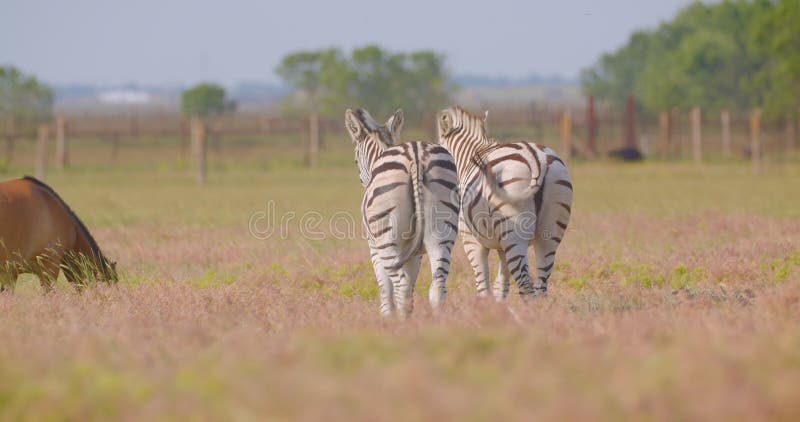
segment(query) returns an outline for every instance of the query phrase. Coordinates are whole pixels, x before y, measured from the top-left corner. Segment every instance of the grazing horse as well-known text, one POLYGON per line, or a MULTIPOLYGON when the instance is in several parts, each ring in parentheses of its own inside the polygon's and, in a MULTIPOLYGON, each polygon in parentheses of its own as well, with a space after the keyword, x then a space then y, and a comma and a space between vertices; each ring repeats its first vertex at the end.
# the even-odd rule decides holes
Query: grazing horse
POLYGON ((0 290, 13 287, 19 273, 30 272, 37 275, 43 288, 48 291, 62 269, 69 282, 80 285, 86 276, 110 282, 117 282, 116 264, 109 261, 103 254, 87 228, 52 188, 37 179, 27 176, 23 178, 0 183, 0 290))

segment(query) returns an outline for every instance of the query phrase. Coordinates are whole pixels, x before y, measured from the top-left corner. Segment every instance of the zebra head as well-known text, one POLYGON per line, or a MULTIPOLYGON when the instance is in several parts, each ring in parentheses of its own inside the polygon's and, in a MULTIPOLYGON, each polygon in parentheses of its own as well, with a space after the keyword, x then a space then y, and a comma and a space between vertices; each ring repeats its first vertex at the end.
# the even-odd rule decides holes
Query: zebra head
POLYGON ((488 111, 486 111, 483 117, 477 116, 458 106, 455 106, 442 110, 439 114, 437 122, 439 143, 446 147, 452 152, 465 146, 465 143, 474 144, 484 144, 488 142, 486 123, 488 116, 488 111))
POLYGON ((378 124, 368 111, 359 108, 355 110, 347 109, 345 115, 345 126, 354 144, 355 152, 355 161, 359 169, 359 173, 362 185, 366 186, 370 182, 372 165, 375 161, 386 148, 393 146, 400 136, 404 121, 403 110, 399 109, 382 125, 378 124))
POLYGON ((440 112, 437 119, 438 133, 438 142, 446 148, 454 156, 459 180, 467 176, 471 167, 478 164, 477 160, 480 156, 480 151, 484 150, 492 145, 493 141, 488 138, 486 128, 487 111, 482 118, 467 111, 459 106, 455 106, 444 110, 440 112))

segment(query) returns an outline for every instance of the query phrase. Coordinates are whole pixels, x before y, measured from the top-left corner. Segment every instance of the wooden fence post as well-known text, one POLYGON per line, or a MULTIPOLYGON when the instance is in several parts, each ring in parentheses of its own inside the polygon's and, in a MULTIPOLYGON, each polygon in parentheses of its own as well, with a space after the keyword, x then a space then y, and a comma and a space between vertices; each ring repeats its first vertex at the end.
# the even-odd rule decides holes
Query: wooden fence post
POLYGON ((46 171, 48 151, 49 126, 45 124, 38 125, 37 136, 37 148, 36 159, 35 174, 38 179, 43 180, 46 175, 46 171))
POLYGON ((668 158, 670 154, 669 147, 670 149, 670 123, 669 114, 667 111, 663 111, 659 114, 660 142, 661 157, 664 159, 668 158))
POLYGON ((259 127, 261 132, 265 134, 269 133, 271 128, 270 121, 269 117, 266 115, 262 115, 259 119, 259 127))
POLYGON ((209 137, 213 137, 213 144, 214 152, 217 156, 221 156, 222 152, 222 139, 223 125, 221 119, 218 117, 213 120, 212 129, 209 134, 209 137))
POLYGON ((113 164, 117 164, 119 152, 119 140, 120 136, 117 132, 113 132, 110 136, 111 148, 111 160, 113 164))
POLYGON ((320 138, 319 123, 319 115, 316 113, 311 113, 309 117, 309 137, 307 163, 309 167, 316 167, 318 163, 318 155, 320 138))
POLYGON ((597 156, 596 136, 597 126, 596 114, 595 113, 594 98, 591 94, 588 98, 587 111, 587 144, 589 152, 593 158, 597 156))
POLYGON ((196 176, 197 183, 202 186, 206 184, 206 127, 201 117, 193 116, 190 121, 190 126, 192 150, 194 157, 197 171, 196 176))
POLYGON ((683 159, 683 132, 681 124, 681 118, 680 111, 676 106, 670 110, 670 130, 673 142, 672 151, 673 149, 673 155, 679 159, 683 159))
POLYGON ((425 113, 425 117, 422 122, 427 129, 428 137, 435 142, 438 142, 438 136, 437 119, 438 113, 436 110, 432 110, 425 113))
POLYGON ((701 109, 698 107, 694 107, 691 112, 691 122, 692 130, 691 134, 693 154, 695 164, 700 164, 702 161, 702 153, 701 146, 702 142, 701 129, 701 109))
POLYGON ((761 140, 760 127, 761 109, 755 109, 752 113, 750 119, 751 145, 751 153, 753 164, 753 174, 761 174, 762 170, 761 157, 761 140))
MULTIPOLYGON (((530 119, 534 132, 534 139, 538 142, 543 142, 544 133, 542 125, 542 120, 545 119, 546 110, 540 107, 538 107, 536 102, 530 102, 530 119)), ((434 117, 432 126, 436 126, 436 121, 434 117)), ((436 139, 437 133, 434 139, 436 139)))
POLYGON ((635 134, 634 119, 634 96, 630 94, 627 98, 626 111, 626 120, 625 143, 625 147, 630 148, 636 148, 635 134))
POLYGON ((724 109, 721 111, 722 139, 722 151, 724 159, 730 158, 731 154, 731 144, 730 121, 730 112, 728 109, 724 109))
POLYGON ((6 131, 5 135, 6 143, 6 148, 5 152, 6 158, 6 164, 10 165, 12 161, 14 149, 14 145, 16 134, 15 120, 13 116, 8 116, 6 123, 6 131))
POLYGON ((62 170, 68 166, 68 142, 66 134, 66 120, 62 115, 56 118, 56 148, 57 168, 62 169, 62 170))
POLYGON ((566 162, 570 161, 572 150, 571 140, 572 124, 571 109, 566 109, 562 114, 560 125, 560 134, 562 146, 562 153, 561 158, 566 162))
POLYGON ((185 116, 181 116, 179 122, 179 145, 178 158, 181 162, 187 158, 187 150, 191 150, 191 125, 190 121, 185 116))

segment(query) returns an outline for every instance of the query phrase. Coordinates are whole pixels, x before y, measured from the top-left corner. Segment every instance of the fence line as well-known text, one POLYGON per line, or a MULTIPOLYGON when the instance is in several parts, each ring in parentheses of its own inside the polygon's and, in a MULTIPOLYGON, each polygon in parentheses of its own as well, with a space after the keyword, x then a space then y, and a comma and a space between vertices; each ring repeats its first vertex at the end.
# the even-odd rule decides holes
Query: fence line
MULTIPOLYGON (((592 159, 619 147, 638 147, 647 155, 667 159, 693 159, 696 163, 704 162, 715 156, 727 159, 737 156, 753 160, 754 172, 761 172, 763 156, 778 155, 797 147, 797 121, 800 116, 800 109, 781 124, 764 124, 757 110, 746 113, 720 110, 719 120, 696 107, 687 112, 676 108, 663 111, 654 118, 636 114, 633 97, 629 98, 623 110, 596 106, 593 97, 588 97, 585 110, 576 111, 542 104, 532 104, 528 107, 493 107, 491 117, 492 133, 499 139, 527 139, 558 145, 566 159, 592 159), (651 137, 659 143, 651 152, 648 144, 651 137)), ((205 162, 208 158, 198 155, 191 119, 176 113, 172 114, 111 116, 57 116, 46 128, 36 127, 34 131, 11 118, 0 120, 5 147, 4 161, 9 164, 14 158, 16 144, 22 139, 36 139, 36 174, 45 174, 49 138, 53 136, 56 151, 55 164, 57 168, 67 168, 72 162, 70 149, 76 139, 92 138, 104 140, 110 147, 110 162, 115 163, 119 160, 122 139, 165 138, 178 139, 180 157, 191 157, 194 163, 205 162)), ((287 117, 257 113, 235 113, 204 119, 202 134, 203 151, 210 147, 216 156, 222 156, 223 138, 242 137, 267 137, 275 135, 295 135, 303 152, 302 161, 312 167, 318 165, 323 133, 329 132, 344 136, 339 121, 315 115, 287 117)), ((204 170, 197 180, 206 181, 204 170)), ((425 118, 428 125, 434 127, 432 119, 425 118)))

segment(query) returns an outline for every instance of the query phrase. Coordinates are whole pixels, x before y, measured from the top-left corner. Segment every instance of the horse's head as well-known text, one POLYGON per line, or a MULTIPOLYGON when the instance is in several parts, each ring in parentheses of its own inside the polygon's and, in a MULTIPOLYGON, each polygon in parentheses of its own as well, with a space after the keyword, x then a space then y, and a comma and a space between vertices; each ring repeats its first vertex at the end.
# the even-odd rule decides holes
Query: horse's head
POLYGON ((109 283, 117 283, 119 280, 119 278, 116 267, 117 267, 117 262, 108 260, 105 256, 102 256, 99 270, 99 274, 97 274, 97 278, 109 283))

